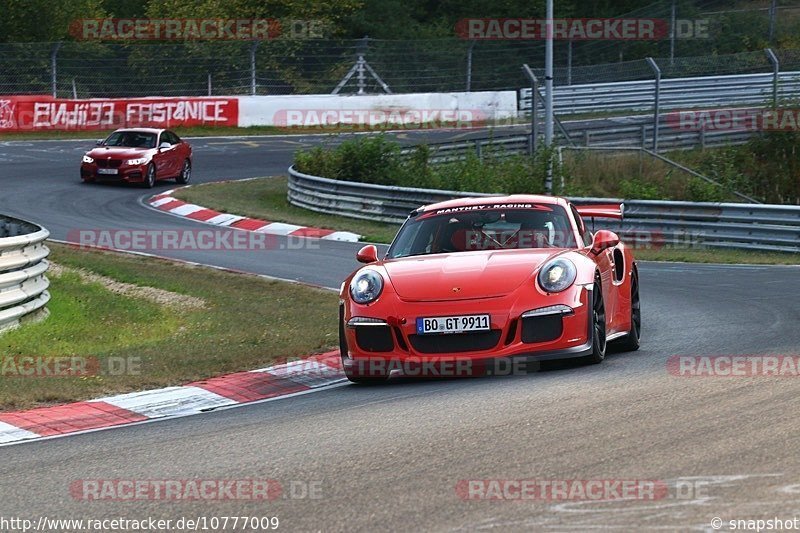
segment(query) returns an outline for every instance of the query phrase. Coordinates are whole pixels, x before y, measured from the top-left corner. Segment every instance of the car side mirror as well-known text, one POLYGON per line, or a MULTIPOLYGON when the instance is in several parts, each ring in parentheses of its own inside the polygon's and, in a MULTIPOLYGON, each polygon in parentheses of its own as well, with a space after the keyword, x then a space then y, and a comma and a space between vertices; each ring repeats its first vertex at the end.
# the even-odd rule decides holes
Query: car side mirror
POLYGON ((171 148, 173 146, 168 142, 162 142, 159 146, 159 150, 163 150, 171 148))
POLYGON ((356 257, 357 261, 368 264, 378 261, 377 252, 377 247, 374 245, 367 245, 362 248, 357 252, 356 257))
POLYGON ((604 250, 611 248, 619 244, 620 242, 619 236, 615 233, 607 230, 600 230, 595 233, 592 244, 591 250, 594 255, 598 254, 604 250))
POLYGON ((104 142, 104 139, 100 139, 96 140, 96 146, 102 146, 104 142))

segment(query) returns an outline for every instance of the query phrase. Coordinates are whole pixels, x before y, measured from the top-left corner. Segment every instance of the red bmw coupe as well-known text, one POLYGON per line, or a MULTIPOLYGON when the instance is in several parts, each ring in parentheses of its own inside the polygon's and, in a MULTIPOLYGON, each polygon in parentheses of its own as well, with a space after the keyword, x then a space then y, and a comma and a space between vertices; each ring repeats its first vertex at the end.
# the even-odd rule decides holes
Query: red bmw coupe
POLYGON ((641 320, 638 269, 631 251, 614 232, 603 230, 589 232, 583 218, 622 218, 622 205, 573 206, 567 199, 548 196, 516 195, 512 196, 458 199, 422 207, 411 213, 381 260, 374 245, 364 246, 356 256, 364 265, 344 281, 340 293, 340 350, 346 377, 355 382, 385 381, 390 375, 459 376, 508 372, 522 365, 555 359, 578 358, 599 364, 606 356, 607 343, 614 341, 623 351, 639 348, 641 320))
POLYGON ((83 155, 81 167, 81 179, 85 182, 104 180, 139 183, 148 188, 152 188, 158 180, 175 179, 177 183, 185 184, 190 181, 192 169, 192 148, 188 143, 169 130, 146 128, 118 129, 104 140, 97 141, 97 147, 83 155))

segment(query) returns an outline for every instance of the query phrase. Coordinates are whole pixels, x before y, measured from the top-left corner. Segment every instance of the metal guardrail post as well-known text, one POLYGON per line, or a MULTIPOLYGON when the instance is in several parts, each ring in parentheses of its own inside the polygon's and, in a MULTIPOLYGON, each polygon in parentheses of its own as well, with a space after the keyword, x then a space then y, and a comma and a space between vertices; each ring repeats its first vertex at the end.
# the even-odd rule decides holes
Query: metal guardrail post
POLYGON ((528 65, 523 63, 522 70, 531 82, 531 143, 530 141, 531 150, 530 155, 532 156, 537 152, 538 132, 538 98, 539 94, 538 87, 538 81, 535 75, 528 65))
POLYGON ((765 51, 773 67, 773 87, 772 91, 773 97, 773 107, 777 109, 778 103, 778 89, 780 69, 780 64, 779 60, 776 55, 771 48, 767 48, 765 51))
POLYGON ((51 53, 51 78, 52 94, 53 98, 57 98, 57 57, 59 50, 62 45, 61 41, 54 44, 51 53))
POLYGON ((250 60, 251 82, 250 95, 256 95, 257 89, 256 64, 256 51, 260 42, 254 40, 250 48, 250 60))
POLYGON ((653 151, 657 153, 658 149, 659 128, 660 122, 660 94, 661 70, 653 58, 647 56, 646 60, 655 73, 654 104, 654 115, 653 122, 654 126, 653 135, 653 151))
POLYGON ((471 40, 468 46, 467 51, 466 79, 466 92, 471 92, 472 71, 473 59, 473 50, 477 41, 471 40))

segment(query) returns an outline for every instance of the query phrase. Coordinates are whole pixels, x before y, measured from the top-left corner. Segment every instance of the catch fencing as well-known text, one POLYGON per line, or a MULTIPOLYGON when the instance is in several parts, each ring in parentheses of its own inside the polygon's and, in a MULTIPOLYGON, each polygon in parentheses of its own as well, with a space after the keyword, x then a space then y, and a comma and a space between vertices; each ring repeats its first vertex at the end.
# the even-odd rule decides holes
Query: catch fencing
MULTIPOLYGON (((770 105, 773 101, 788 102, 800 99, 800 71, 787 72, 705 77, 688 77, 662 80, 658 87, 655 80, 634 81, 565 86, 556 86, 553 91, 554 113, 561 115, 571 115, 599 112, 648 111, 653 109, 658 97, 661 110, 680 110, 696 108, 716 108, 735 105, 770 105)), ((519 91, 519 107, 521 112, 529 114, 532 108, 530 87, 519 91)))

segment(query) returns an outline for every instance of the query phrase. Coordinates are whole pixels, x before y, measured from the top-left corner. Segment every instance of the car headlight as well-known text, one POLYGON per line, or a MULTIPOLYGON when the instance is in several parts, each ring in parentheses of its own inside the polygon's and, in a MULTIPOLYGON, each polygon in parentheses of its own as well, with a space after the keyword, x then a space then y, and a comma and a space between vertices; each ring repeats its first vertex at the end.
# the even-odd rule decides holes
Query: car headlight
POLYGON ((147 162, 147 158, 139 158, 135 159, 130 159, 125 162, 129 165, 141 165, 146 163, 147 162))
POLYGON ((91 157, 87 155, 84 155, 82 159, 82 162, 85 163, 93 163, 94 161, 95 160, 91 157))
POLYGON ((350 295, 356 303, 363 304, 371 303, 378 298, 382 291, 383 287, 383 280, 380 274, 376 271, 367 269, 360 272, 350 281, 350 295))
POLYGON ((577 270, 573 262, 565 258, 558 258, 546 263, 540 271, 537 278, 540 287, 547 292, 553 293, 563 291, 571 286, 574 282, 577 276, 577 270))

